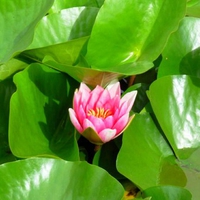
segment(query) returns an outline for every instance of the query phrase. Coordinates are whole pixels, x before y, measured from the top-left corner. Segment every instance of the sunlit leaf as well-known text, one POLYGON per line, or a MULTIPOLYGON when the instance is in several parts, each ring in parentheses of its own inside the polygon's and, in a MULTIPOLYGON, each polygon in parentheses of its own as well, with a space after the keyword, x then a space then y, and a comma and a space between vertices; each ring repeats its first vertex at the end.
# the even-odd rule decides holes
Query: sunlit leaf
POLYGON ((98 13, 88 44, 86 58, 92 67, 109 71, 116 66, 127 63, 133 62, 137 60, 147 61, 153 61, 159 56, 168 38, 172 31, 176 30, 180 21, 185 16, 186 0, 168 0, 170 1, 156 0, 150 1, 148 0, 138 1, 126 0, 128 1, 118 0, 106 0, 98 13), (160 33, 162 28, 162 34, 160 33))
POLYGON ((139 188, 144 189, 157 185, 170 185, 185 186, 187 180, 183 171, 176 163, 176 159, 170 147, 166 141, 163 137, 161 132, 156 126, 150 115, 148 113, 144 114, 136 115, 132 122, 129 126, 125 131, 123 135, 123 141, 122 146, 119 152, 117 160, 117 168, 120 173, 136 184, 139 188))
POLYGON ((95 19, 97 12, 98 14, 98 9, 96 8, 74 7, 76 8, 71 8, 63 10, 58 13, 54 13, 46 16, 42 18, 35 30, 34 38, 32 43, 31 44, 28 48, 29 49, 39 48, 67 42, 69 40, 75 39, 87 36, 89 36, 95 19))
POLYGON ((160 77, 170 75, 176 75, 180 74, 180 69, 179 69, 181 61, 182 61, 187 54, 193 51, 200 46, 200 41, 199 37, 200 33, 200 19, 196 18, 189 17, 185 17, 181 22, 178 30, 170 36, 169 40, 162 54, 163 59, 162 60, 161 64, 158 69, 158 77, 160 77))
POLYGON ((103 200, 121 200, 124 191, 122 186, 111 176, 104 170, 96 166, 92 166, 85 162, 69 162, 61 160, 50 159, 44 158, 35 158, 33 159, 28 159, 6 164, 0 166, 0 199, 6 200, 17 199, 25 199, 34 200, 38 199, 59 200, 67 199, 72 200, 83 199, 92 200, 96 199, 103 200))
POLYGON ((100 6, 98 2, 99 1, 101 0, 96 1, 98 0, 72 0, 74 1, 68 0, 55 0, 53 5, 50 10, 50 12, 59 12, 64 9, 68 8, 77 7, 85 6, 88 7, 98 7, 100 6))
POLYGON ((5 79, 7 78, 16 72, 23 69, 29 65, 26 62, 18 60, 19 59, 13 58, 11 59, 7 62, 3 64, 0 65, 0 81, 5 79))
POLYGON ((162 129, 164 132, 177 156, 182 159, 187 158, 200 146, 200 138, 199 136, 200 132, 199 128, 200 124, 199 117, 200 119, 200 83, 199 79, 195 77, 191 77, 183 75, 175 76, 167 76, 159 79, 154 82, 150 87, 148 95, 154 112, 162 129))
POLYGON ((0 36, 0 63, 7 62, 12 56, 18 52, 23 51, 31 42, 33 37, 34 29, 36 25, 39 21, 46 13, 53 3, 53 0, 42 0, 44 1, 38 0, 31 1, 21 0, 13 1, 1 0, 0 13, 0 25, 1 29, 0 36))
POLYGON ((89 37, 85 37, 81 38, 73 40, 63 43, 55 45, 36 49, 28 50, 24 52, 23 51, 23 56, 24 56, 37 61, 42 62, 42 61, 45 57, 46 56, 50 56, 56 61, 62 64, 69 65, 73 65, 77 59, 83 46, 87 40, 88 38, 89 37))
POLYGON ((199 13, 200 7, 200 1, 198 0, 191 0, 187 2, 187 10, 186 14, 190 16, 200 17, 200 11, 199 13))

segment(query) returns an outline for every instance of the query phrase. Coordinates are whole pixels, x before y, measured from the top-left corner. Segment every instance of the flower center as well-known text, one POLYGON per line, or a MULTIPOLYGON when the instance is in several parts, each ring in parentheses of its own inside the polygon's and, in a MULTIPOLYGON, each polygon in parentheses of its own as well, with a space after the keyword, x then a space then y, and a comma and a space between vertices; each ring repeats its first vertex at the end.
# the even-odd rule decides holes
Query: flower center
POLYGON ((105 110, 104 108, 97 108, 93 109, 89 109, 87 113, 88 116, 94 116, 100 118, 104 118, 104 119, 111 115, 112 113, 110 110, 110 109, 105 110))

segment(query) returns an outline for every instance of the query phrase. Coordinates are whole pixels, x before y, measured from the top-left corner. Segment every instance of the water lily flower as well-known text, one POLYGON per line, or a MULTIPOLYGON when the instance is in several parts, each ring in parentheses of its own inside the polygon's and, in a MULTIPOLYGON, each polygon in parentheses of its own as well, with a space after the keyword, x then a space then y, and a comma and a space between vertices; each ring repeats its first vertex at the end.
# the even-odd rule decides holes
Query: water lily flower
POLYGON ((101 145, 117 137, 124 131, 131 121, 135 115, 129 116, 129 114, 135 100, 138 91, 132 91, 125 94, 121 99, 121 93, 120 84, 118 81, 117 83, 109 85, 105 89, 98 85, 92 90, 87 86, 83 83, 80 84, 80 88, 75 91, 73 102, 73 109, 69 107, 69 113, 72 124, 73 124, 78 132, 86 138, 92 143, 99 145, 101 145))

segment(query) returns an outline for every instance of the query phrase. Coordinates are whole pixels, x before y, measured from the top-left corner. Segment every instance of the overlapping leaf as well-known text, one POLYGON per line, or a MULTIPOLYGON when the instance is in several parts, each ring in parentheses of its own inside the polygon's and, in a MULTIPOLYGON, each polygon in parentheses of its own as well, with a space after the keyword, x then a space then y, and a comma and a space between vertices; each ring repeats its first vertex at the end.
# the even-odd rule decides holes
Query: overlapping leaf
POLYGON ((9 115, 9 105, 11 96, 15 90, 15 86, 12 81, 12 79, 10 79, 0 82, 0 123, 0 164, 5 162, 15 160, 14 156, 11 154, 8 142, 8 133, 9 115))
POLYGON ((180 21, 184 16, 186 7, 186 0, 172 0, 168 1, 158 0, 149 1, 149 0, 138 1, 126 0, 128 1, 118 0, 106 0, 100 10, 97 16, 88 45, 88 49, 86 58, 93 68, 108 70, 122 64, 133 62, 137 60, 145 60, 152 61, 158 57, 162 50, 171 32, 177 28, 180 21), (162 35, 161 32, 161 26, 162 28, 162 35))
POLYGON ((76 8, 71 8, 63 10, 62 10, 58 13, 56 13, 50 14, 42 18, 35 30, 34 38, 32 43, 31 44, 28 48, 29 49, 39 48, 58 44, 67 42, 69 40, 75 39, 87 36, 89 36, 97 13, 98 13, 98 9, 96 8, 74 7, 76 8))
POLYGON ((10 59, 8 62, 7 62, 1 65, 0 66, 0 81, 3 80, 4 80, 16 72, 23 69, 27 67, 29 65, 26 62, 19 60, 15 58, 10 59))
POLYGON ((8 61, 12 56, 18 52, 23 51, 31 42, 33 37, 34 29, 36 25, 39 21, 47 12, 53 4, 53 0, 46 0, 42 1, 38 0, 32 1, 21 0, 13 1, 1 0, 0 13, 0 25, 1 29, 0 36, 0 63, 4 63, 8 61))
POLYGON ((84 6, 89 7, 100 7, 102 3, 102 1, 105 1, 103 0, 72 0, 74 1, 68 0, 55 0, 53 5, 52 6, 50 10, 50 12, 61 12, 59 11, 67 8, 78 7, 84 6))
POLYGON ((199 33, 200 35, 200 19, 196 18, 188 17, 182 20, 180 24, 179 28, 176 32, 172 34, 162 54, 163 59, 160 66, 159 67, 158 73, 158 77, 160 77, 168 75, 174 75, 181 74, 180 69, 180 65, 185 56, 196 49, 200 46, 199 33))
POLYGON ((146 197, 150 196, 152 200, 176 200, 191 200, 192 198, 192 194, 191 196, 190 192, 185 189, 179 187, 169 186, 158 186, 160 187, 155 187, 149 188, 143 192, 143 196, 146 197))
POLYGON ((180 76, 168 76, 161 78, 156 81, 150 86, 149 95, 150 100, 152 107, 159 122, 174 151, 179 158, 188 158, 194 150, 200 147, 200 133, 199 128, 200 124, 199 120, 200 116, 200 83, 199 79, 194 77, 184 76, 178 75, 180 76))
POLYGON ((184 172, 187 178, 187 183, 186 188, 188 188, 193 195, 194 199, 199 197, 200 193, 198 189, 195 186, 200 184, 200 173, 199 175, 200 167, 199 155, 200 149, 200 134, 199 130, 200 122, 199 120, 200 116, 200 83, 199 78, 182 75, 178 75, 176 76, 168 76, 161 78, 156 81, 150 86, 149 95, 150 100, 153 110, 160 125, 171 145, 177 157, 179 158, 180 162, 179 164, 184 172))
POLYGON ((162 135, 160 131, 156 126, 150 115, 146 113, 147 114, 136 115, 132 122, 123 135, 123 141, 121 149, 118 155, 117 162, 117 168, 119 172, 125 176, 139 187, 139 188, 144 189, 157 185, 175 185, 184 187, 186 184, 186 177, 182 169, 177 165, 176 160, 170 147, 165 140, 162 135))
POLYGON ((11 101, 9 129, 9 140, 11 149, 14 155, 21 157, 27 157, 39 155, 55 156, 56 155, 68 160, 79 160, 78 148, 74 134, 74 129, 69 121, 68 110, 72 103, 73 94, 77 83, 63 74, 52 69, 39 64, 33 64, 22 72, 15 75, 14 80, 17 87, 16 93, 12 96, 11 101))

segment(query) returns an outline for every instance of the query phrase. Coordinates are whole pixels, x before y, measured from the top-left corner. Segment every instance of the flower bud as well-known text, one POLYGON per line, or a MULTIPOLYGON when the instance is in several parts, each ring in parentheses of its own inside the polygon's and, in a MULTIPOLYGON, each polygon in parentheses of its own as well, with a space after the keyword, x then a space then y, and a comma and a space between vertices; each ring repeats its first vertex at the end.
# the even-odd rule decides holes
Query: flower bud
POLYGON ((73 110, 71 107, 69 110, 70 118, 72 123, 75 127, 78 132, 86 138, 92 143, 99 145, 101 145, 119 136, 126 128, 133 118, 135 116, 128 116, 135 100, 138 91, 133 91, 126 94, 121 98, 121 91, 119 82, 116 83, 105 88, 105 89, 98 85, 97 85, 95 89, 91 91, 84 83, 81 83, 80 88, 75 91, 73 102, 73 110))

